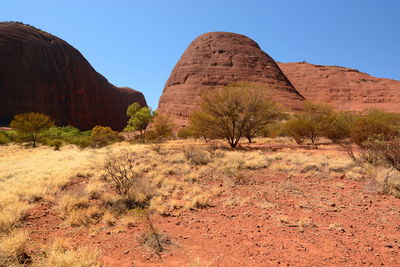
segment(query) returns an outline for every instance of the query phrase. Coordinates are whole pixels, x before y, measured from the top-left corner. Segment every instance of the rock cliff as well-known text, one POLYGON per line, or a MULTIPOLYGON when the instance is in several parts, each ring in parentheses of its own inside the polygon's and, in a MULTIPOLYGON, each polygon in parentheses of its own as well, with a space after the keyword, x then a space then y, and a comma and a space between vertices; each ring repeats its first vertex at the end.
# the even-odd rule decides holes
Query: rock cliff
POLYGON ((375 108, 392 112, 400 112, 400 81, 373 77, 367 74, 354 69, 336 66, 327 66, 310 64, 305 62, 297 62, 295 63, 279 63, 279 66, 295 87, 307 100, 331 104, 335 108, 341 110, 349 110, 358 111, 375 108))

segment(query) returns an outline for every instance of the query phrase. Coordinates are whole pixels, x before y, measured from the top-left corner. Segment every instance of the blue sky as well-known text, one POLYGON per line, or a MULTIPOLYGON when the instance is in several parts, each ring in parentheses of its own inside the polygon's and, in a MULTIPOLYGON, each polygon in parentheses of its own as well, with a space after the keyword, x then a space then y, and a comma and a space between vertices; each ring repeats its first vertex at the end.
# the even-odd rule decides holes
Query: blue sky
POLYGON ((151 107, 156 108, 165 83, 179 57, 194 38, 203 33, 213 31, 227 31, 243 34, 258 42, 262 49, 276 60, 281 62, 306 61, 316 64, 345 66, 355 68, 375 76, 400 80, 400 0, 394 0, 237 0, 117 0, 111 1, 77 0, 0 0, 0 21, 21 21, 51 33, 63 39, 79 50, 96 70, 117 86, 127 86, 142 91, 151 107))

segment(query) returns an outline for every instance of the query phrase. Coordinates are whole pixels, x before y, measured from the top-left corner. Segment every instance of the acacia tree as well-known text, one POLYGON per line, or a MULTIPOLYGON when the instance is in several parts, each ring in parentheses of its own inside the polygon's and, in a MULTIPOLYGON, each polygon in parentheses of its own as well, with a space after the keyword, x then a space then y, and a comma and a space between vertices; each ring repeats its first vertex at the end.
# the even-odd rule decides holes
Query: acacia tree
POLYGON ((22 137, 27 138, 31 141, 33 149, 36 147, 37 139, 42 130, 52 127, 54 123, 49 116, 44 114, 31 112, 32 113, 17 114, 14 118, 10 125, 12 128, 16 129, 18 135, 22 137))
POLYGON ((244 136, 248 137, 249 141, 262 129, 275 118, 278 118, 281 113, 276 104, 269 100, 266 100, 266 96, 260 88, 245 84, 238 84, 225 87, 206 94, 202 98, 200 109, 192 114, 190 121, 190 127, 199 134, 206 134, 226 139, 230 146, 234 149, 238 145, 240 138, 244 136))
POLYGON ((152 111, 151 108, 145 107, 141 107, 138 103, 134 103, 129 106, 127 110, 127 114, 129 118, 125 131, 139 131, 141 139, 145 141, 146 130, 147 126, 152 120, 155 116, 156 115, 155 111, 152 111))
MULTIPOLYGON (((252 139, 256 136, 270 124, 276 121, 284 119, 286 116, 286 114, 282 112, 282 108, 276 103, 270 100, 263 100, 262 95, 259 96, 262 101, 255 102, 248 120, 245 125, 243 132, 244 136, 247 138, 249 143, 252 143, 252 139)), ((257 94, 261 92, 257 91, 254 97, 258 97, 257 94)))

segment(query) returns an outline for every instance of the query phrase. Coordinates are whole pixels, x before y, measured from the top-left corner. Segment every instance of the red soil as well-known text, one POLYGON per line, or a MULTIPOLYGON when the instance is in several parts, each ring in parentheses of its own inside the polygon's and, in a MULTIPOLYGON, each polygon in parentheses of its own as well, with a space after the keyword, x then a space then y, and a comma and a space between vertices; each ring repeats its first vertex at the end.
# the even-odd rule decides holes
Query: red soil
MULTIPOLYGON (((108 266, 365 266, 400 266, 400 201, 392 196, 375 194, 373 185, 363 182, 347 180, 339 176, 335 178, 299 176, 293 177, 284 174, 272 173, 267 169, 249 172, 248 183, 231 187, 223 187, 219 177, 211 177, 205 182, 211 185, 220 185, 224 190, 220 196, 214 198, 210 207, 204 209, 176 212, 173 216, 163 217, 155 214, 151 216, 154 224, 160 233, 168 235, 173 242, 159 257, 139 244, 138 237, 149 229, 143 221, 125 226, 121 224, 111 227, 101 224, 88 228, 83 227, 67 228, 61 226, 62 222, 53 204, 41 202, 30 212, 27 225, 32 243, 31 254, 41 249, 39 244, 48 245, 58 237, 63 237, 69 240, 76 246, 89 246, 100 250, 101 262, 108 266), (235 206, 224 206, 228 198, 249 199, 248 203, 235 206), (268 202, 276 207, 261 207, 258 205, 268 202)), ((79 183, 71 185, 76 188, 79 183)))

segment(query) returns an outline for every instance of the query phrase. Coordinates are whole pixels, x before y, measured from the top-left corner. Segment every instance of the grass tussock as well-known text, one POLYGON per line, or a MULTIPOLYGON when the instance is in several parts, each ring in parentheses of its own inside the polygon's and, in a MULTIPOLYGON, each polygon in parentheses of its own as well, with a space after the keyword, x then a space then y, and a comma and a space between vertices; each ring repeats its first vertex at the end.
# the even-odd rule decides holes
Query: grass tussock
POLYGON ((0 235, 0 266, 10 266, 23 265, 30 262, 30 257, 25 252, 28 240, 28 235, 26 231, 19 229, 15 229, 7 234, 0 235))
POLYGON ((97 262, 98 253, 95 249, 86 247, 76 248, 72 248, 64 239, 60 239, 55 241, 49 250, 45 252, 45 256, 43 260, 43 266, 62 267, 78 266, 81 267, 98 267, 102 266, 97 262))

